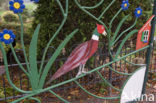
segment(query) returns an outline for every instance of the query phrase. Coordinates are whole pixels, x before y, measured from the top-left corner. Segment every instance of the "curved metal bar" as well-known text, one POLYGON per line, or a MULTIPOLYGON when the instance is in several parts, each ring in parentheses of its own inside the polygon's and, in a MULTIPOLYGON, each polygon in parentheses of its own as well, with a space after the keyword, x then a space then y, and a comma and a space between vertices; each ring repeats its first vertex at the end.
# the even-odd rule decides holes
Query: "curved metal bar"
POLYGON ((29 74, 24 68, 17 57, 17 56, 11 43, 10 46, 14 57, 19 66, 25 74, 29 77, 30 75, 29 74))
POLYGON ((66 0, 66 11, 65 16, 67 16, 68 12, 69 3, 68 2, 70 1, 66 0))
POLYGON ((90 71, 86 74, 83 74, 75 78, 73 78, 69 80, 56 84, 44 89, 40 89, 34 92, 32 92, 32 93, 18 99, 12 102, 12 103, 16 103, 22 100, 33 96, 41 93, 44 92, 48 91, 52 89, 63 85, 74 81, 83 77, 86 76, 86 75, 94 72, 101 69, 102 68, 107 66, 118 61, 122 60, 122 59, 134 54, 138 52, 146 49, 149 48, 149 45, 140 49, 130 53, 120 58, 117 58, 117 59, 113 61, 103 65, 94 69, 90 71))
POLYGON ((29 73, 30 71, 30 69, 28 61, 26 54, 24 42, 23 37, 23 30, 24 32, 23 27, 23 22, 21 14, 18 14, 21 24, 21 36, 20 40, 21 38, 21 43, 23 51, 26 64, 28 71, 29 73))
POLYGON ((27 93, 25 94, 32 93, 32 91, 25 91, 20 89, 14 85, 10 77, 8 66, 8 61, 7 60, 6 53, 1 43, 0 44, 0 48, 2 52, 4 61, 5 68, 6 72, 6 76, 9 83, 14 89, 22 93, 27 93))
MULTIPOLYGON (((129 16, 128 14, 127 16, 126 16, 122 19, 118 25, 116 30, 112 38, 111 43, 113 43, 115 39, 121 28, 121 27, 126 20, 129 16)), ((112 47, 112 44, 111 45, 112 47)))
POLYGON ((38 103, 42 103, 41 102, 38 98, 32 97, 30 97, 29 100, 34 100, 38 102, 38 103))
POLYGON ((109 53, 113 61, 114 60, 116 59, 114 58, 112 52, 110 51, 110 47, 109 49, 109 53))
POLYGON ((88 7, 90 6, 82 6, 82 8, 87 9, 94 9, 100 6, 104 1, 105 0, 101 0, 100 2, 93 6, 88 7))
POLYGON ((127 35, 122 41, 117 51, 115 58, 116 59, 121 51, 122 48, 124 44, 128 39, 130 37, 136 33, 138 32, 138 30, 134 30, 132 31, 128 34, 127 35))
POLYGON ((125 59, 123 59, 124 61, 132 65, 139 66, 146 66, 146 64, 137 64, 130 62, 125 59))
POLYGON ((65 13, 63 8, 62 5, 59 0, 56 0, 56 2, 57 2, 59 6, 63 16, 64 16, 65 13))
POLYGON ((112 19, 109 24, 109 25, 111 29, 112 24, 115 19, 119 14, 122 10, 122 8, 120 8, 120 9, 115 15, 112 19))
POLYGON ((125 75, 130 76, 134 74, 132 73, 125 73, 114 70, 111 66, 106 66, 110 68, 108 69, 110 69, 116 73, 123 75, 125 75))
POLYGON ((98 71, 96 71, 103 81, 107 83, 106 84, 115 90, 117 90, 117 91, 121 92, 121 90, 117 88, 116 88, 111 84, 104 78, 103 77, 101 73, 97 70, 98 71))
POLYGON ((119 40, 122 35, 131 29, 135 26, 138 18, 136 18, 134 24, 124 31, 122 32, 112 44, 112 46, 119 40))
POLYGON ((49 90, 49 92, 56 96, 56 97, 65 103, 71 103, 61 97, 51 90, 49 90))
POLYGON ((53 36, 48 43, 43 54, 43 56, 41 62, 39 73, 39 75, 41 75, 43 68, 44 62, 46 55, 47 52, 50 45, 55 38, 58 34, 64 25, 67 19, 68 18, 64 18, 60 26, 53 36))
POLYGON ((113 97, 103 97, 95 95, 91 93, 84 88, 76 81, 74 81, 83 91, 92 96, 100 99, 108 100, 119 99, 120 97, 121 96, 113 97))
MULTIPOLYGON (((43 54, 42 58, 39 72, 39 76, 41 76, 41 75, 43 68, 45 57, 49 47, 50 46, 52 42, 58 34, 63 27, 67 19, 67 14, 65 14, 64 18, 61 24, 53 36, 48 43, 43 54)), ((68 10, 68 0, 66 0, 66 13, 69 13, 67 12, 68 10)), ((61 9, 61 6, 60 7, 61 9)), ((64 15, 64 14, 63 13, 63 15, 64 15)))
POLYGON ((108 29, 106 25, 104 24, 106 23, 104 23, 96 17, 86 10, 82 8, 80 4, 79 4, 77 0, 74 0, 76 4, 79 8, 90 16, 97 21, 103 25, 104 25, 105 28, 108 33, 108 29))
POLYGON ((107 7, 101 14, 98 18, 99 19, 103 18, 102 17, 105 13, 113 4, 116 0, 113 0, 107 7))
POLYGON ((58 47, 55 52, 49 60, 44 69, 42 75, 40 79, 39 86, 39 88, 43 88, 45 81, 47 75, 50 69, 50 68, 53 64, 56 59, 60 53, 62 49, 63 47, 64 49, 64 47, 69 41, 78 31, 78 29, 75 29, 73 32, 68 35, 65 39, 58 47))

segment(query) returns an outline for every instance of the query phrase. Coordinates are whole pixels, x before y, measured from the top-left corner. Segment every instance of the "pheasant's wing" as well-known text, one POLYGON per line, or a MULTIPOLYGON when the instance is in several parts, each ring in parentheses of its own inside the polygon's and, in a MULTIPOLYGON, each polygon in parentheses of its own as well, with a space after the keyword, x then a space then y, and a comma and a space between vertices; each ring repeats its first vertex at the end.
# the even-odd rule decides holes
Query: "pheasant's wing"
POLYGON ((52 77, 50 81, 51 81, 58 78, 59 77, 72 70, 77 67, 82 63, 85 62, 84 59, 86 56, 88 51, 88 47, 91 47, 87 45, 90 45, 89 41, 86 42, 81 44, 73 50, 71 54, 70 55, 67 60, 62 67, 57 70, 56 72, 52 77))

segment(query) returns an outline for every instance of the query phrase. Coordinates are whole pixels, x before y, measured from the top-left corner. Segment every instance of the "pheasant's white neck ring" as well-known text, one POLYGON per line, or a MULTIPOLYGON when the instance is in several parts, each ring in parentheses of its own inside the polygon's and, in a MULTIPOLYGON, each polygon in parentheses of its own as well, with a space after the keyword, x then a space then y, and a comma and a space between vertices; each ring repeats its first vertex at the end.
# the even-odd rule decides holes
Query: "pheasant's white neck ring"
POLYGON ((98 41, 99 40, 99 36, 98 36, 95 34, 92 35, 92 40, 97 40, 98 41))

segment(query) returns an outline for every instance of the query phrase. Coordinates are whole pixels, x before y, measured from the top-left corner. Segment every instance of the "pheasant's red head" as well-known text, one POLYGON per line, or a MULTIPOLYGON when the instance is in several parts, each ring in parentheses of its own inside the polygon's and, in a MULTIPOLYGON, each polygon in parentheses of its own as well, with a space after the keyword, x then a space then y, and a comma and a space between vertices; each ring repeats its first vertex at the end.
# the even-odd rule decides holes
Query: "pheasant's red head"
POLYGON ((97 30, 99 34, 107 35, 106 30, 105 32, 105 27, 102 25, 96 24, 97 26, 97 30))

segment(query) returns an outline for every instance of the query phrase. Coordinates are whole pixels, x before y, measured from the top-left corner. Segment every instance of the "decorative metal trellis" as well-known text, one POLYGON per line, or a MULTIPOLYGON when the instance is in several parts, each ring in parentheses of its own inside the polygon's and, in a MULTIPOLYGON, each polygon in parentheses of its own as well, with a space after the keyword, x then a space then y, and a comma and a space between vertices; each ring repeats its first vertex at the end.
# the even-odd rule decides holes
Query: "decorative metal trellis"
MULTIPOLYGON (((60 53, 62 49, 68 42, 78 31, 78 29, 76 29, 70 34, 64 40, 55 51, 53 55, 50 58, 48 62, 44 66, 46 54, 50 45, 59 33, 60 31, 63 27, 67 19, 68 15, 68 10, 69 2, 70 1, 66 0, 65 10, 63 7, 60 1, 56 0, 60 8, 62 14, 64 18, 60 26, 55 33, 48 43, 43 54, 43 56, 41 62, 40 68, 38 68, 37 57, 36 52, 37 54, 37 44, 38 36, 40 28, 40 24, 37 26, 31 41, 29 49, 29 61, 27 58, 23 37, 23 22, 21 13, 17 11, 13 11, 18 14, 21 24, 21 43, 25 61, 26 61, 26 65, 27 69, 25 69, 19 60, 13 47, 11 43, 13 41, 10 41, 10 45, 8 42, 4 42, 8 44, 9 44, 10 47, 12 51, 14 57, 21 69, 27 76, 30 82, 30 83, 32 90, 28 91, 23 90, 17 87, 11 80, 9 71, 6 53, 2 44, 1 42, 0 44, 0 48, 2 52, 4 58, 4 62, 6 73, 7 78, 10 85, 16 90, 26 95, 16 100, 12 101, 12 103, 17 103, 25 99, 35 100, 36 101, 40 103, 42 102, 38 99, 33 96, 35 96, 41 93, 47 92, 47 91, 54 95, 61 100, 66 103, 70 103, 69 102, 58 95, 53 91, 51 90, 53 89, 71 82, 75 82, 75 84, 79 86, 82 90, 88 94, 97 98, 103 99, 106 100, 117 99, 121 98, 121 95, 123 91, 123 89, 119 89, 115 87, 105 79, 99 71, 101 69, 105 67, 107 67, 112 71, 116 73, 121 75, 125 75, 130 77, 134 76, 135 72, 133 73, 126 73, 120 72, 112 68, 112 64, 118 61, 123 60, 131 64, 141 66, 146 66, 146 70, 145 77, 141 79, 145 80, 144 81, 144 84, 142 88, 141 87, 142 93, 142 94, 146 92, 145 91, 147 79, 149 69, 150 61, 151 56, 150 56, 153 46, 153 42, 155 26, 155 18, 156 20, 155 16, 152 23, 152 30, 151 35, 149 41, 149 45, 138 50, 132 52, 128 54, 121 57, 119 57, 119 56, 121 52, 122 48, 127 40, 133 35, 139 31, 137 30, 132 30, 132 29, 136 24, 138 17, 136 17, 134 24, 127 29, 120 33, 120 31, 119 33, 121 27, 125 21, 129 16, 129 15, 126 16, 122 19, 114 33, 113 34, 112 28, 112 24, 118 15, 123 11, 124 7, 119 10, 114 16, 110 22, 108 28, 106 25, 101 19, 106 12, 115 2, 117 0, 112 0, 112 1, 105 9, 98 18, 88 11, 88 10, 97 8, 98 7, 105 1, 103 0, 102 0, 94 6, 91 7, 83 6, 77 1, 79 0, 74 0, 75 4, 84 12, 91 17, 104 26, 108 35, 107 36, 109 42, 108 43, 108 51, 110 55, 110 62, 106 64, 102 65, 91 70, 86 74, 83 74, 79 76, 53 85, 46 88, 44 88, 45 82, 46 82, 46 78, 51 67, 60 53), (89 74, 93 73, 96 72, 103 81, 112 88, 120 93, 119 96, 113 97, 101 97, 93 94, 85 89, 77 80, 89 74), (144 50, 145 50, 147 49, 146 61, 146 65, 139 64, 135 64, 131 62, 128 62, 125 58, 129 56, 144 50), (117 42, 126 32, 127 34, 120 44, 120 45, 115 54, 115 57, 112 52, 114 47, 117 42)), ((154 6, 153 15, 155 15, 156 13, 156 0, 154 0, 154 6)), ((138 71, 142 69, 143 67, 142 68, 137 70, 138 71)), ((12 39, 14 38, 13 36, 12 39)))

